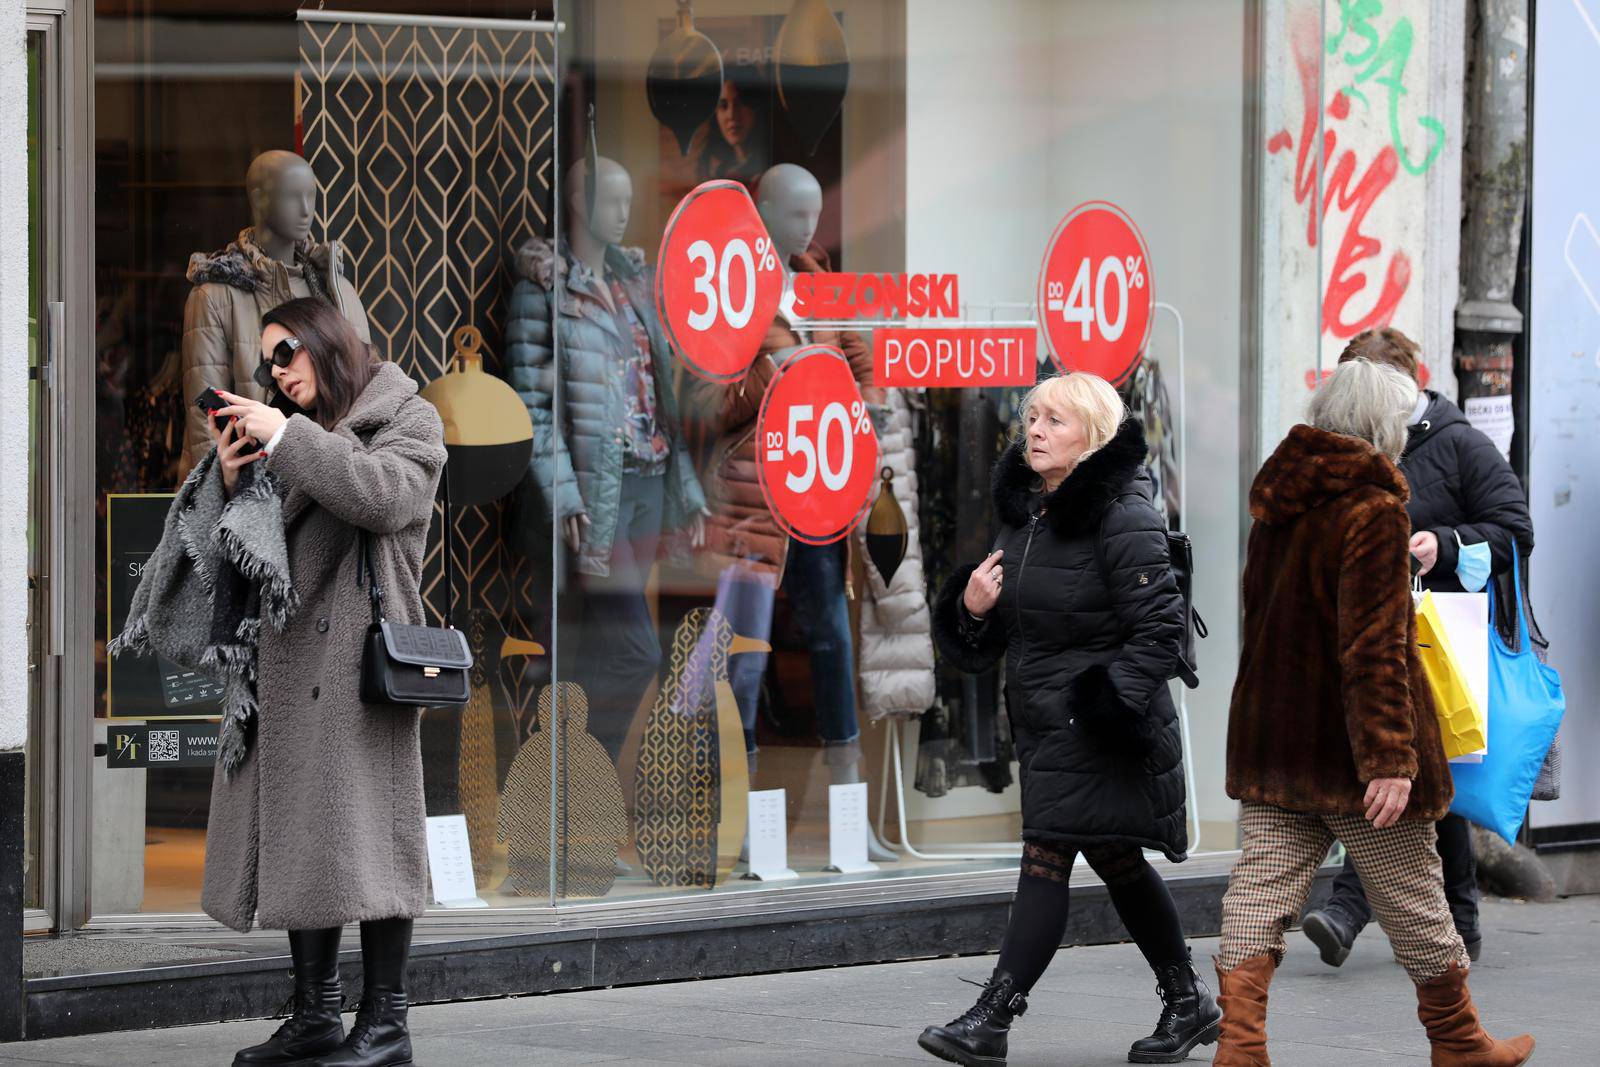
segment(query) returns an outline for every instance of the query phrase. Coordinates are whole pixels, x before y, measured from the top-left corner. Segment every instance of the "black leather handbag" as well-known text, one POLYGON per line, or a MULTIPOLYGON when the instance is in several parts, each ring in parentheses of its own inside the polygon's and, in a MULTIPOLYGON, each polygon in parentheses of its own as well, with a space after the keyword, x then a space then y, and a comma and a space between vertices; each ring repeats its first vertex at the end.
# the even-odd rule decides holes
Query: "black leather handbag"
MULTIPOLYGON (((367 587, 373 615, 363 651, 361 697, 365 703, 460 710, 468 703, 470 692, 468 676, 474 660, 465 634, 450 624, 453 603, 447 605, 445 627, 407 625, 386 621, 383 612, 383 597, 372 562, 369 533, 362 529, 357 564, 357 582, 367 587)), ((447 600, 453 601, 453 587, 447 591, 447 600)))

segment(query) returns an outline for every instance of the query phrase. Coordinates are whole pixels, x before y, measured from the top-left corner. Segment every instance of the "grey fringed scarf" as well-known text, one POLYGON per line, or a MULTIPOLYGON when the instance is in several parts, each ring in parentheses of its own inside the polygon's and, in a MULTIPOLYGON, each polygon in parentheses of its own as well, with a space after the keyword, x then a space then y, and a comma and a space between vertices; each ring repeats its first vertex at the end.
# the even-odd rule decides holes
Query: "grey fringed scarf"
POLYGON ((215 449, 197 464, 172 502, 157 549, 146 564, 123 633, 108 645, 108 654, 158 652, 177 664, 215 676, 225 688, 218 760, 225 777, 230 779, 249 753, 256 717, 257 642, 263 620, 280 634, 299 609, 299 597, 291 582, 280 492, 276 479, 259 463, 244 468, 232 500, 225 497, 215 449))

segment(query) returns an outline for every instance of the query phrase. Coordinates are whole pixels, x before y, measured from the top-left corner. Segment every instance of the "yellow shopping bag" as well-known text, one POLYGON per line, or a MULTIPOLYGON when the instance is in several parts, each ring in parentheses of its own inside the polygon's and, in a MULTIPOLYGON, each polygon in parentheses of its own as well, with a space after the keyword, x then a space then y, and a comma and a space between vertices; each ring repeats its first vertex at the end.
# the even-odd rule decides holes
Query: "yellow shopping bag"
POLYGON ((1431 593, 1424 593, 1417 607, 1417 638, 1420 656, 1433 696, 1446 756, 1450 759, 1484 750, 1487 746, 1487 725, 1486 710, 1471 691, 1459 658, 1453 650, 1431 593))

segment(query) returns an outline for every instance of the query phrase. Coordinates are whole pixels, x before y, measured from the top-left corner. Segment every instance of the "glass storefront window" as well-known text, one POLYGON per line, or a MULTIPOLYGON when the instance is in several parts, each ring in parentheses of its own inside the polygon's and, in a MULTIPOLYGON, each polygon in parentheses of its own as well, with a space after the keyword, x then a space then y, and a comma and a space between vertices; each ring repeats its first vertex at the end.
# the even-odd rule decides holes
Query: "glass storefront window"
MULTIPOLYGON (((805 314, 804 286, 823 273, 954 277, 946 319, 1025 334, 1038 356, 1023 380, 1059 372, 1048 320, 1120 334, 1132 302, 1146 302, 1147 338, 1119 383, 1148 440, 1162 507, 1197 544, 1196 604, 1211 626, 1199 649, 1200 688, 1182 693, 1190 763, 1191 850, 1232 849, 1235 805, 1222 792, 1222 747, 1236 639, 1243 478, 1256 369, 1241 356, 1256 289, 1303 283, 1252 276, 1241 237, 1255 224, 1254 147, 1245 143, 1252 5, 1243 0, 1198 3, 908 0, 571 0, 558 37, 549 5, 364 3, 343 17, 272 0, 242 11, 158 0, 132 11, 110 6, 95 20, 98 627, 103 649, 172 493, 198 452, 188 402, 213 373, 247 391, 253 326, 276 299, 332 286, 382 354, 406 369, 444 413, 452 457, 426 564, 424 599, 466 631, 476 657, 467 709, 424 713, 422 739, 428 815, 464 817, 477 895, 493 908, 563 905, 1006 868, 1014 864, 1020 827, 1018 775, 998 676, 966 677, 934 655, 928 605, 943 580, 994 542, 988 471, 1017 428, 1023 384, 884 388, 873 365, 878 332, 918 325, 891 307, 856 319, 805 314), (817 474, 794 498, 861 484, 841 538, 813 536, 762 479, 771 452, 763 406, 817 345, 836 347, 846 366, 836 429, 815 397, 817 474), (1040 273, 1053 232, 1076 205, 1107 201, 1139 237, 1139 252, 1110 256, 1121 295, 1089 307, 1067 284, 1051 306, 1040 273), (692 249, 662 263, 669 222, 697 186, 716 179, 745 195, 762 231, 740 261, 699 276, 692 249), (297 153, 315 181, 317 222, 294 263, 264 254, 245 180, 253 160, 271 149, 297 153), (662 317, 657 272, 729 313, 753 344, 749 373, 708 379, 687 326, 662 317), (831 835, 866 818, 869 867, 838 871, 831 835), (231 310, 222 323, 196 324, 191 303, 203 286, 231 310), (879 460, 851 475, 839 449, 871 437, 879 460), (788 847, 775 868, 754 872, 779 827, 788 847), (755 316, 757 275, 783 295, 755 316)), ((172 664, 109 662, 100 654, 98 712, 109 731, 152 726, 141 765, 95 768, 95 914, 197 912, 211 768, 160 765, 155 746, 203 732, 218 708, 207 683, 172 664)))

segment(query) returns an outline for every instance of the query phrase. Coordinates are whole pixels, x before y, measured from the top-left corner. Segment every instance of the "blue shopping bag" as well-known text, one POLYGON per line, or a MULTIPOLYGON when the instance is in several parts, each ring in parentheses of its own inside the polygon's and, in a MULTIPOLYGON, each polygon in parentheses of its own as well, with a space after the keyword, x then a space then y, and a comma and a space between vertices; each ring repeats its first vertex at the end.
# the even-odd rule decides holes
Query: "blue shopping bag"
MULTIPOLYGON (((1561 723, 1566 704, 1558 671, 1538 661, 1532 647, 1522 593, 1519 557, 1513 545, 1514 587, 1517 593, 1518 652, 1507 648, 1492 620, 1489 629, 1490 653, 1489 671, 1488 750, 1481 763, 1450 764, 1456 789, 1451 811, 1513 842, 1519 831, 1541 767, 1561 723)), ((1489 584, 1489 619, 1495 618, 1493 582, 1489 584)))

